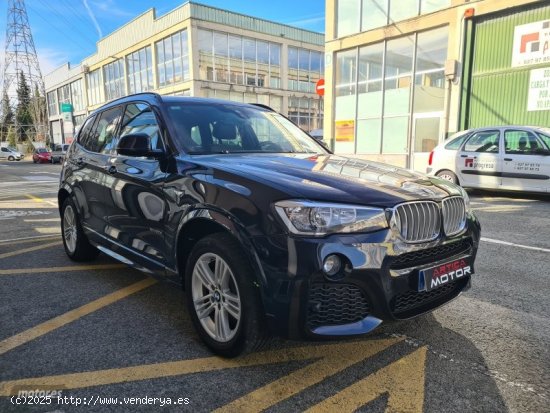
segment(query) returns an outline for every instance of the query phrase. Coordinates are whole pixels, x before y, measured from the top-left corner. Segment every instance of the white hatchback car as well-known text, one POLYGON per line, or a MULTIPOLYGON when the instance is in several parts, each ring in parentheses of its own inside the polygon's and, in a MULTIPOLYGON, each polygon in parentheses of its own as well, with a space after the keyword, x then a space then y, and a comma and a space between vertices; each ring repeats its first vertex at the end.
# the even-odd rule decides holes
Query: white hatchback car
POLYGON ((427 170, 428 174, 435 175, 458 184, 464 187, 542 192, 550 192, 550 129, 539 127, 511 126, 497 126, 478 128, 460 132, 440 144, 430 153, 427 170))

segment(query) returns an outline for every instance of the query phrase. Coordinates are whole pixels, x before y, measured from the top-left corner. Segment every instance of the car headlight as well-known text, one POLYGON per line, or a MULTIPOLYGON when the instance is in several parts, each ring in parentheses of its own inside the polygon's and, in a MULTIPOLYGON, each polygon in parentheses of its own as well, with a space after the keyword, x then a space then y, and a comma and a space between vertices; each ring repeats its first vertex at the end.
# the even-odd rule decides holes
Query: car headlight
POLYGON ((337 204, 300 201, 281 201, 274 204, 277 212, 291 233, 295 234, 308 235, 325 235, 331 233, 342 233, 371 232, 389 227, 384 209, 378 208, 337 204))

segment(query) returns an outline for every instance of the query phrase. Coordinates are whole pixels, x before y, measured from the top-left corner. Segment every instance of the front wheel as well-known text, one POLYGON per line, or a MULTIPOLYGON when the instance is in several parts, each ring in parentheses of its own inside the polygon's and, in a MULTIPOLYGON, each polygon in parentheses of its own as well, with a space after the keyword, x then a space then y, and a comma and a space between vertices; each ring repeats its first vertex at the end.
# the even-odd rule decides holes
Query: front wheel
POLYGON ((456 175, 452 171, 446 170, 444 170, 439 172, 435 175, 443 179, 458 185, 458 179, 456 175))
POLYGON ((78 261, 90 261, 94 259, 98 256, 99 252, 95 247, 90 244, 84 232, 75 206, 71 199, 67 198, 63 204, 62 211, 61 228, 64 247, 66 253, 71 260, 78 261))
POLYGON ((257 349, 264 343, 267 336, 263 321, 259 293, 253 282, 254 274, 238 242, 230 234, 214 234, 201 239, 192 250, 187 263, 185 277, 186 301, 193 323, 201 338, 213 352, 226 357, 234 357, 244 352, 249 352, 257 349))
POLYGON ((9 156, 8 159, 8 161, 13 161, 16 159, 12 156, 9 156))

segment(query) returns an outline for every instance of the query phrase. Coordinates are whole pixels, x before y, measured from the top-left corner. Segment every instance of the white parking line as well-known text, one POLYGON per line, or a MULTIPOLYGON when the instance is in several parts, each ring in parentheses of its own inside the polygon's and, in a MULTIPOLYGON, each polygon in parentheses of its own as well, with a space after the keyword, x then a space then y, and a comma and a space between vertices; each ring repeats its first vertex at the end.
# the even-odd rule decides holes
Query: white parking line
POLYGON ((542 248, 513 243, 489 238, 481 237, 481 241, 497 244, 511 246, 537 251, 550 253, 550 249, 542 248))
POLYGON ((26 237, 11 239, 4 240, 0 240, 0 243, 5 243, 18 241, 27 240, 37 239, 50 238, 55 238, 55 236, 53 235, 40 235, 38 236, 34 236, 26 237))

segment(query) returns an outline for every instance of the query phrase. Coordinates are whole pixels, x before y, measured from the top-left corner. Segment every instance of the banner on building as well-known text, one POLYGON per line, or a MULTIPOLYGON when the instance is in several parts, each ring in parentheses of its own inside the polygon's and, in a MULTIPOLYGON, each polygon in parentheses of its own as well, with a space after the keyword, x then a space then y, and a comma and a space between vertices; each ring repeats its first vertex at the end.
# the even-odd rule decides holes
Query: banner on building
POLYGON ((527 110, 531 111, 550 110, 550 67, 546 67, 548 68, 534 69, 530 71, 530 76, 528 92, 528 99, 527 110))
POLYGON ((546 63, 550 63, 550 20, 546 20, 517 26, 515 27, 511 67, 517 67, 546 63))

